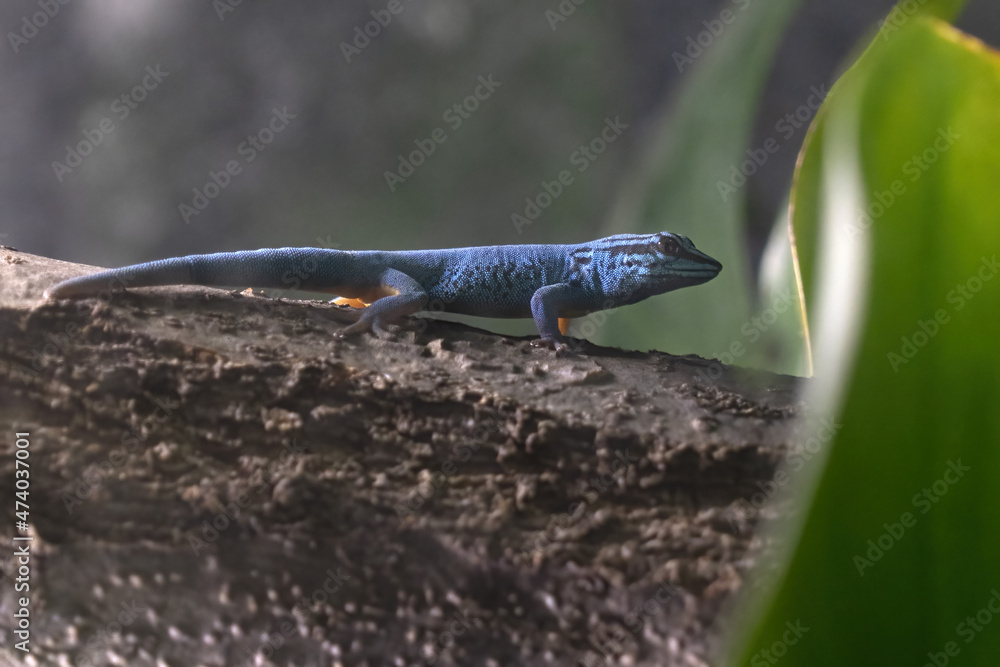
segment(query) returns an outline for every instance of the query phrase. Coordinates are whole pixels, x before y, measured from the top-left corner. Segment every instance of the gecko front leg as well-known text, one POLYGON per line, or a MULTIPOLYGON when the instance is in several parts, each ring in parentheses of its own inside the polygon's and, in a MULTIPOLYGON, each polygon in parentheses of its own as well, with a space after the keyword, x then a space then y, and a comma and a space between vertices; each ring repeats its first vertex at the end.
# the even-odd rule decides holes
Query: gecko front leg
POLYGON ((541 338, 530 342, 532 346, 550 348, 561 354, 569 349, 566 340, 560 330, 559 323, 560 313, 568 306, 579 299, 579 288, 567 283, 559 283, 540 287, 533 295, 531 301, 531 309, 533 318, 541 338))

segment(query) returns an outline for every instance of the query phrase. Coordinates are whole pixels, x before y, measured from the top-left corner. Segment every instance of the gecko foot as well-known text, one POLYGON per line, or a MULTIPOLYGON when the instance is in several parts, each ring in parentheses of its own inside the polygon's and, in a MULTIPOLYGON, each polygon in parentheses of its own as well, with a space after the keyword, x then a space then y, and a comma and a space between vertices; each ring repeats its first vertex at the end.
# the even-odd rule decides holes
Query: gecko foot
POLYGON ((569 346, 564 342, 548 338, 542 338, 529 341, 532 347, 549 349, 555 351, 557 356, 561 356, 569 352, 569 346))
POLYGON ((377 320, 372 322, 371 331, 376 337, 382 340, 396 340, 400 327, 394 324, 385 324, 377 320))
POLYGON ((332 337, 339 339, 345 339, 362 333, 370 329, 370 326, 367 322, 359 321, 347 326, 343 327, 332 332, 332 337))
POLYGON ((337 330, 332 333, 335 338, 342 339, 370 331, 376 337, 383 340, 395 340, 401 327, 394 323, 386 323, 376 319, 362 319, 355 323, 337 330))

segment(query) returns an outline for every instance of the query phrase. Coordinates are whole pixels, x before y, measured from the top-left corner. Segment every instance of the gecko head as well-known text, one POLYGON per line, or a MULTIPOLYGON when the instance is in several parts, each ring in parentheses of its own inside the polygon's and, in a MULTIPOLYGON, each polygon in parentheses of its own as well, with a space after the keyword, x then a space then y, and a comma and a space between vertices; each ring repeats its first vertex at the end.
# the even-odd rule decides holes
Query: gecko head
POLYGON ((653 235, 651 246, 655 257, 650 266, 650 274, 656 279, 666 278, 683 284, 679 286, 697 285, 712 279, 722 270, 722 264, 708 255, 698 250, 690 239, 682 235, 665 232, 653 235))
POLYGON ((691 240, 682 235, 666 232, 651 234, 629 234, 613 236, 602 240, 601 249, 604 255, 601 269, 606 273, 602 280, 614 283, 613 291, 626 297, 630 303, 658 294, 689 286, 698 285, 714 278, 722 269, 721 263, 697 249, 691 240))

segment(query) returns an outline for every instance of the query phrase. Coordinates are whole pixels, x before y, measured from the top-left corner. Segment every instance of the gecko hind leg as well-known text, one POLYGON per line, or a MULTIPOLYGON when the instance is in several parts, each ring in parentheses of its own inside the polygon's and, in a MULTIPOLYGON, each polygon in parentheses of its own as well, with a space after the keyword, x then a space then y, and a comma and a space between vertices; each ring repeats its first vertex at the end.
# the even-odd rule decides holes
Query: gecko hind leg
POLYGON ((393 336, 387 327, 408 316, 423 310, 429 298, 423 287, 415 280, 403 272, 393 269, 388 269, 381 275, 381 284, 387 288, 395 290, 395 294, 379 298, 363 309, 357 322, 334 332, 335 337, 341 338, 370 330, 381 339, 393 336))

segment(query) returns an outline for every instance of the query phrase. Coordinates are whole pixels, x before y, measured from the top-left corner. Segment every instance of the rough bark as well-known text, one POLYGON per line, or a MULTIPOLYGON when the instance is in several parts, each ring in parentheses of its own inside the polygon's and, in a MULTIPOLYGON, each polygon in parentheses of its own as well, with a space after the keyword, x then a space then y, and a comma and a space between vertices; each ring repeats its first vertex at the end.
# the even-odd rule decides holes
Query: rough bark
MULTIPOLYGON (((743 582, 752 559, 751 534, 737 519, 759 482, 770 479, 789 444, 797 403, 794 378, 720 366, 697 357, 623 351, 582 344, 568 357, 532 348, 526 339, 499 336, 458 324, 431 321, 390 341, 364 336, 340 342, 329 335, 348 314, 324 302, 277 299, 192 287, 146 289, 80 301, 43 302, 42 290, 60 279, 93 270, 3 248, 0 252, 0 324, 3 336, 0 477, 5 544, 13 534, 14 432, 30 432, 32 555, 32 651, 39 664, 220 665, 599 664, 696 665, 712 662, 722 628, 717 620, 743 582)), ((22 660, 10 635, 14 595, 9 578, 0 587, 0 660, 22 660)))

